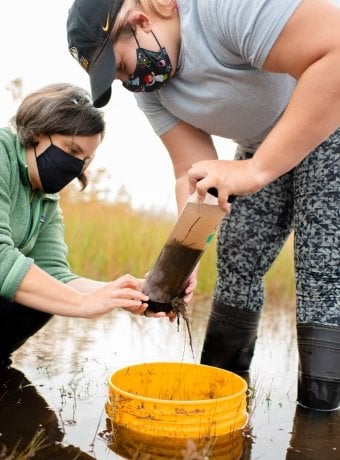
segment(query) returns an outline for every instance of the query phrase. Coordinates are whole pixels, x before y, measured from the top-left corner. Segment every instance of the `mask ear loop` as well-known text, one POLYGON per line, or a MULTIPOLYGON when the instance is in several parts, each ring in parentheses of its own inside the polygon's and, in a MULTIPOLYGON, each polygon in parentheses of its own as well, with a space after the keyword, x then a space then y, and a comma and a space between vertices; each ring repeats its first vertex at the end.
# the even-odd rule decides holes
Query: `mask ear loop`
POLYGON ((137 44, 138 48, 140 48, 140 45, 135 33, 134 29, 131 27, 130 28, 131 32, 137 44))
POLYGON ((152 30, 151 31, 151 32, 153 36, 159 47, 159 48, 163 48, 162 47, 156 36, 152 30))
MULTIPOLYGON (((134 37, 137 44, 138 48, 142 48, 141 47, 137 38, 135 31, 130 26, 130 29, 134 37)), ((160 49, 162 48, 162 47, 156 36, 152 30, 151 31, 151 32, 160 49)))
MULTIPOLYGON (((37 162, 37 157, 38 159, 36 152, 36 145, 37 145, 39 144, 35 144, 34 143, 33 148, 35 155, 36 160, 37 162)), ((48 136, 50 141, 51 145, 54 145, 51 138, 50 133, 47 133, 48 136)))
MULTIPOLYGON (((36 167, 38 171, 38 176, 41 183, 40 175, 38 167, 38 157, 36 151, 36 145, 38 144, 34 144, 33 146, 33 150, 35 155, 36 167)), ((33 199, 34 193, 34 189, 33 192, 31 196, 30 201, 33 199)))
POLYGON ((37 162, 36 146, 34 143, 33 148, 34 152, 36 161, 37 162))

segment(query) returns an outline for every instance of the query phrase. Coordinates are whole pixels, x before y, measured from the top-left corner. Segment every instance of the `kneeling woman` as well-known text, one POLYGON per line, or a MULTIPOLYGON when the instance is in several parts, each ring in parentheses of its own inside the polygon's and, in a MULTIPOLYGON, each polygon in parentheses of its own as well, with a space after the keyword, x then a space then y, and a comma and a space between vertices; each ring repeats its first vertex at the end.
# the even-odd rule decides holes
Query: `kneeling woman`
POLYGON ((122 307, 134 314, 142 314, 147 307, 148 297, 141 292, 141 281, 127 274, 111 282, 102 282, 84 278, 72 273, 67 260, 67 247, 64 240, 62 218, 59 206, 58 192, 76 177, 85 188, 87 182, 85 171, 103 137, 105 126, 102 113, 92 105, 88 93, 81 88, 66 84, 53 84, 32 93, 23 100, 13 120, 13 129, 5 128, 0 130, 0 327, 0 365, 4 366, 10 364, 10 355, 45 324, 54 315, 88 318, 95 318, 110 312, 113 308, 122 307))

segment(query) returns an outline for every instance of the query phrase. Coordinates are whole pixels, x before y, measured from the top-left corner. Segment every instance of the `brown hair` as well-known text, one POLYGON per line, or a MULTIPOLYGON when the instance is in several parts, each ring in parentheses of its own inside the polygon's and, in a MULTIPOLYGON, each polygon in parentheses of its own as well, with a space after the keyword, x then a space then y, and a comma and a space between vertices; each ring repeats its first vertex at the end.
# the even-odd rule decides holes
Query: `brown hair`
MULTIPOLYGON (((59 134, 73 136, 92 136, 100 133, 104 137, 105 124, 102 112, 93 106, 90 96, 83 88, 66 83, 56 83, 44 87, 30 94, 24 98, 11 122, 12 125, 15 129, 19 139, 23 146, 27 148, 37 145, 36 136, 40 134, 44 134, 48 135, 59 134)), ((83 172, 78 178, 84 190, 87 184, 87 177, 83 172)))

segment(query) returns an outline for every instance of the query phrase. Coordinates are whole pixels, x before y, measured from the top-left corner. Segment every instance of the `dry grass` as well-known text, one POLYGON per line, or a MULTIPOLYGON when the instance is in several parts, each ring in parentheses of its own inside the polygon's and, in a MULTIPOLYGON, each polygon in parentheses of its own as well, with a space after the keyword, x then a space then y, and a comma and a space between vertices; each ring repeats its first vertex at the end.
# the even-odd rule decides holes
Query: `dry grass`
POLYGON ((46 445, 47 438, 44 433, 44 430, 38 430, 34 435, 30 443, 28 443, 23 449, 22 446, 19 450, 19 440, 17 446, 10 452, 5 452, 7 451, 0 452, 0 459, 5 460, 27 460, 35 457, 36 454, 45 448, 47 444, 46 445))

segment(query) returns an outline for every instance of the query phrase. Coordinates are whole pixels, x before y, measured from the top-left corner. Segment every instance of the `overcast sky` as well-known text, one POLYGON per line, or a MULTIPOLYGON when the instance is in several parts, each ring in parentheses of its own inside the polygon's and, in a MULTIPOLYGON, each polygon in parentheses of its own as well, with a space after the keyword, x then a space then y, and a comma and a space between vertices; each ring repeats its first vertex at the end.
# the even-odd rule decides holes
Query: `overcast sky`
MULTIPOLYGON (((16 109, 10 92, 5 88, 13 79, 22 78, 24 95, 33 90, 50 83, 60 81, 71 82, 89 90, 89 81, 86 73, 68 52, 66 34, 66 17, 73 0, 9 0, 3 5, 0 20, 1 65, 0 76, 0 123, 3 127, 16 109)), ((132 93, 122 88, 121 83, 117 81, 113 83, 112 101, 104 108, 107 130, 105 138, 99 149, 91 168, 106 167, 110 177, 107 186, 114 196, 123 185, 129 194, 135 207, 163 209, 170 212, 175 211, 174 181, 171 163, 164 148, 141 112, 137 107, 132 93)), ((215 139, 221 157, 229 158, 233 149, 232 143, 224 140, 215 139)))

